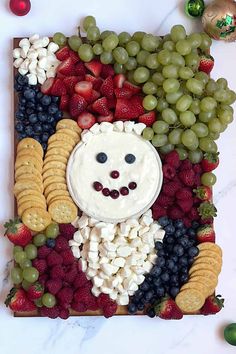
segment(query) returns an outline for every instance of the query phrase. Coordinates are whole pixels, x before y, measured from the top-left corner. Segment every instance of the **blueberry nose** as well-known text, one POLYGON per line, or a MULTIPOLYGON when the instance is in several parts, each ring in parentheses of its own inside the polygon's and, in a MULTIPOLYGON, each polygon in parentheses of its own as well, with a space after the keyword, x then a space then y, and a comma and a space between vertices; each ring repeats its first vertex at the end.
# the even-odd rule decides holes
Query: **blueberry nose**
POLYGON ((118 178, 120 174, 119 173, 119 172, 115 170, 110 173, 111 178, 116 179, 118 178))

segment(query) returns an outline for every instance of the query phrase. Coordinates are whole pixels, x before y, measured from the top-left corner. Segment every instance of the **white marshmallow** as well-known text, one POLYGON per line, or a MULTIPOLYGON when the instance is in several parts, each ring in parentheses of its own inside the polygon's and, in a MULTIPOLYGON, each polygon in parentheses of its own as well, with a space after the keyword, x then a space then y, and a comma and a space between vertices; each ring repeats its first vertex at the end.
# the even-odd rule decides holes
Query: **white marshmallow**
POLYGON ((89 260, 93 261, 97 261, 98 259, 98 252, 94 252, 90 251, 88 253, 88 260, 91 261, 89 260))
POLYGON ((18 71, 22 76, 23 74, 23 76, 27 74, 28 70, 20 68, 19 67, 18 71))
POLYGON ((94 134, 98 134, 100 131, 100 125, 97 123, 96 123, 90 128, 90 132, 92 132, 94 134))
POLYGON ((69 246, 74 246, 79 247, 79 244, 73 239, 71 240, 69 240, 68 244, 69 242, 69 246))
POLYGON ((87 261, 83 259, 80 259, 81 268, 84 273, 87 269, 87 261))
POLYGON ((117 255, 122 257, 126 257, 130 255, 132 252, 132 248, 128 246, 119 246, 117 250, 117 255))
POLYGON ((126 224, 131 226, 132 227, 138 227, 139 225, 139 223, 137 219, 131 218, 133 219, 128 219, 126 222, 126 224))
POLYGON ((24 58, 19 58, 15 60, 13 64, 15 68, 20 68, 20 67, 24 60, 22 59, 24 58))
POLYGON ((24 60, 20 66, 21 69, 24 69, 28 71, 29 69, 30 62, 28 58, 24 60))
POLYGON ((116 244, 109 242, 104 242, 104 246, 107 251, 111 251, 112 252, 116 251, 117 247, 116 244))
POLYGON ((81 234, 83 238, 83 240, 88 240, 90 233, 90 228, 88 227, 86 227, 81 230, 81 234))
POLYGON ((59 50, 59 45, 53 42, 50 42, 48 45, 47 49, 49 53, 54 53, 59 50))
POLYGON ((120 235, 124 236, 128 236, 130 231, 131 226, 125 223, 120 223, 120 235))
POLYGON ((131 241, 130 245, 132 248, 136 248, 142 245, 142 241, 141 238, 137 237, 135 238, 131 241))
POLYGON ((108 287, 104 286, 101 286, 101 292, 105 294, 111 294, 112 293, 112 289, 108 287))
POLYGON ((161 240, 162 241, 165 235, 165 230, 161 229, 160 229, 155 233, 154 238, 156 240, 161 240))
POLYGON ((122 132, 124 129, 124 123, 121 121, 117 121, 113 123, 114 131, 122 132))
POLYGON ((150 270, 151 270, 153 266, 151 262, 149 261, 145 261, 143 264, 143 268, 147 271, 145 272, 150 272, 150 270))
POLYGON ((97 219, 93 218, 89 218, 89 223, 88 224, 91 228, 91 226, 95 226, 99 221, 97 219))
POLYGON ((115 301, 116 300, 118 295, 117 291, 115 291, 113 290, 109 295, 110 298, 115 301))
POLYGON ((27 58, 27 54, 29 50, 29 47, 25 46, 24 45, 21 49, 21 56, 23 59, 27 58))
POLYGON ((44 58, 42 57, 47 57, 48 53, 47 54, 47 49, 45 48, 37 48, 39 49, 35 50, 37 52, 39 59, 44 58))
POLYGON ((72 252, 74 257, 76 258, 80 258, 80 251, 78 247, 76 246, 72 246, 71 249, 72 252))
POLYGON ((102 122, 100 125, 100 131, 106 133, 113 131, 113 124, 108 122, 102 122))
POLYGON ((155 264, 156 258, 157 260, 157 255, 153 253, 154 254, 149 254, 147 258, 148 260, 149 261, 153 264, 155 264))
POLYGON ((117 304, 120 305, 127 305, 129 302, 129 296, 126 294, 121 294, 123 295, 118 295, 117 298, 117 304))
POLYGON ((143 215, 147 216, 152 218, 152 222, 153 221, 152 214, 152 210, 150 209, 148 209, 143 215))
POLYGON ((117 287, 117 289, 120 294, 124 294, 125 292, 125 290, 122 284, 118 284, 117 287))
POLYGON ((14 49, 13 50, 13 58, 18 59, 21 57, 21 49, 20 48, 16 48, 14 49))
POLYGON ((107 257, 111 259, 112 259, 116 258, 116 254, 117 256, 116 252, 108 251, 107 253, 107 257))
POLYGON ((29 48, 30 46, 30 41, 26 38, 24 38, 20 40, 19 45, 20 48, 27 47, 29 48))
POLYGON ((105 280, 111 279, 110 278, 110 276, 109 276, 103 272, 101 270, 99 273, 98 271, 98 276, 105 280))
POLYGON ((29 50, 27 54, 27 58, 31 60, 34 60, 38 58, 38 54, 37 51, 29 49, 29 50))
POLYGON ((95 269, 89 268, 88 268, 86 272, 86 274, 89 278, 93 278, 96 274, 97 273, 95 269))
POLYGON ((48 37, 43 37, 42 40, 42 45, 43 47, 47 47, 50 41, 48 37))
POLYGON ((52 68, 47 69, 46 73, 46 77, 48 78, 55 77, 56 73, 56 71, 54 67, 50 67, 52 68))
POLYGON ((125 278, 129 277, 132 273, 131 269, 127 266, 126 266, 120 270, 120 275, 124 278, 125 278))
POLYGON ((113 259, 112 264, 118 267, 124 267, 124 266, 126 262, 126 261, 125 259, 121 257, 116 257, 118 258, 113 259))
POLYGON ((96 270, 96 274, 97 272, 97 270, 100 269, 100 264, 97 262, 99 261, 93 262, 90 261, 89 263, 89 267, 95 270, 96 270))
POLYGON ((140 273, 137 277, 137 285, 138 285, 142 284, 145 279, 145 276, 141 274, 140 273))
POLYGON ((80 246, 83 242, 83 237, 80 231, 81 230, 77 230, 74 234, 73 238, 77 243, 78 241, 78 243, 80 246))
POLYGON ((90 251, 97 252, 98 252, 98 242, 91 241, 89 245, 89 247, 90 251))
POLYGON ((129 234, 129 239, 136 239, 138 235, 139 228, 135 227, 133 228, 132 228, 129 234))
POLYGON ((36 68, 36 72, 38 76, 42 76, 45 77, 46 75, 45 76, 45 71, 37 66, 36 68))
POLYGON ((93 281, 94 285, 99 288, 100 287, 103 285, 104 281, 104 279, 103 279, 98 276, 94 276, 93 281))
POLYGON ((127 244, 127 240, 122 236, 117 236, 119 237, 115 237, 114 242, 116 245, 126 245, 127 244))
POLYGON ((151 217, 144 215, 141 219, 141 224, 145 225, 146 226, 150 226, 151 225, 153 221, 152 217, 151 217))
POLYGON ((111 264, 105 263, 101 265, 101 268, 104 273, 109 276, 113 275, 114 274, 118 271, 119 268, 118 267, 111 264))
POLYGON ((141 135, 143 131, 146 127, 147 126, 143 123, 138 123, 134 125, 133 130, 137 135, 141 135))
POLYGON ((112 287, 116 288, 118 285, 122 283, 123 279, 118 273, 114 278, 113 276, 112 283, 112 287))
POLYGON ((92 294, 96 297, 98 297, 101 292, 96 286, 93 286, 91 290, 92 294))
POLYGON ((44 43, 43 42, 42 38, 38 38, 40 39, 35 40, 32 46, 34 49, 42 48, 44 43))
POLYGON ((45 70, 49 69, 48 64, 47 57, 43 57, 39 59, 38 64, 39 68, 41 68, 45 70))
POLYGON ((100 265, 109 263, 109 258, 105 257, 101 257, 99 260, 100 265))
POLYGON ((127 133, 131 133, 133 130, 135 123, 136 122, 129 121, 125 121, 124 124, 124 131, 127 133))
POLYGON ((147 232, 148 232, 150 228, 148 227, 150 226, 146 226, 142 228, 139 230, 139 236, 141 236, 147 232))
POLYGON ((151 224, 150 227, 150 232, 155 233, 160 229, 161 229, 161 226, 157 223, 155 222, 151 224))
POLYGON ((36 34, 32 35, 29 39, 30 43, 32 44, 37 40, 40 38, 39 34, 36 34))

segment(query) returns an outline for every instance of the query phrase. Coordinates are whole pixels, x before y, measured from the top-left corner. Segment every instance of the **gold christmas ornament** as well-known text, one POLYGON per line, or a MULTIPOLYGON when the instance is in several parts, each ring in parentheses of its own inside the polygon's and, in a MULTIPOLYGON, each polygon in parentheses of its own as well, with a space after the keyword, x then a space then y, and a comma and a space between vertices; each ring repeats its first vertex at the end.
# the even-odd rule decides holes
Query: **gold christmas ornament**
POLYGON ((214 39, 218 40, 222 40, 232 42, 236 40, 236 2, 233 0, 216 0, 208 6, 207 6, 203 14, 202 21, 204 30, 208 35, 214 39))

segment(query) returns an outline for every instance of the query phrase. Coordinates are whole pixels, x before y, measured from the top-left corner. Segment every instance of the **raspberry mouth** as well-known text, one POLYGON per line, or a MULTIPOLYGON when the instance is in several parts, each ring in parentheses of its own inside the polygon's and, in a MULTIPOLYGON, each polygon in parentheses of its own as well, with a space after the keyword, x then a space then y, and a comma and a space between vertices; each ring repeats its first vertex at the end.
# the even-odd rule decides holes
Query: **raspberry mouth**
POLYGON ((128 185, 128 187, 124 186, 119 189, 119 191, 115 189, 111 190, 108 188, 103 186, 100 182, 96 181, 93 184, 93 189, 94 187, 95 191, 100 192, 106 197, 110 197, 109 196, 113 199, 117 199, 121 196, 125 196, 129 195, 130 190, 135 190, 137 187, 137 183, 132 181, 128 185))

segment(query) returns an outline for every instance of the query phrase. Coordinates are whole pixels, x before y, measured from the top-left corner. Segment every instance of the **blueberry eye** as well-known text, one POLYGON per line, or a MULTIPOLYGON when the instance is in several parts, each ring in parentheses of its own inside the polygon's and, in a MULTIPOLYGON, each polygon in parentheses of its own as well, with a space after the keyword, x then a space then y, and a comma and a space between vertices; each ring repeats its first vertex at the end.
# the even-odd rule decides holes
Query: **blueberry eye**
POLYGON ((127 154, 125 157, 125 161, 129 164, 131 164, 135 162, 136 158, 133 154, 127 154))
POLYGON ((105 163, 106 162, 108 158, 106 154, 103 152, 101 152, 97 154, 96 158, 97 162, 101 163, 105 163))

